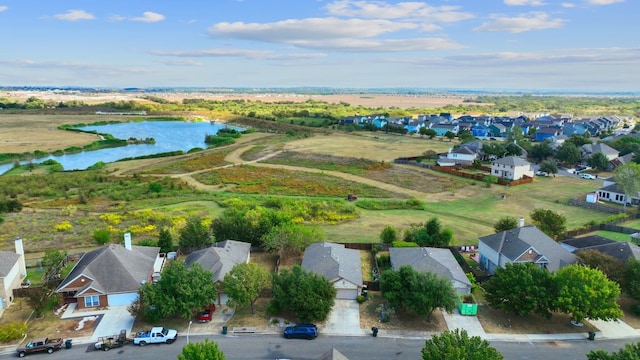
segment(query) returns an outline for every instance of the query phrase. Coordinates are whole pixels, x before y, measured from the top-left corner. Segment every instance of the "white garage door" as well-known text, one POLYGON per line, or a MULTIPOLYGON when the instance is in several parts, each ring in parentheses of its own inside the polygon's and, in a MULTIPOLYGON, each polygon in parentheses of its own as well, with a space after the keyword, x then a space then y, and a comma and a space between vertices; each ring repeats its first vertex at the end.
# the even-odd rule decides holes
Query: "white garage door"
POLYGON ((357 289, 337 289, 337 293, 336 298, 338 299, 351 300, 355 300, 358 294, 358 293, 357 289))
POLYGON ((108 298, 109 306, 127 306, 131 304, 136 298, 137 300, 138 294, 136 293, 127 293, 125 294, 118 294, 108 295, 108 298))

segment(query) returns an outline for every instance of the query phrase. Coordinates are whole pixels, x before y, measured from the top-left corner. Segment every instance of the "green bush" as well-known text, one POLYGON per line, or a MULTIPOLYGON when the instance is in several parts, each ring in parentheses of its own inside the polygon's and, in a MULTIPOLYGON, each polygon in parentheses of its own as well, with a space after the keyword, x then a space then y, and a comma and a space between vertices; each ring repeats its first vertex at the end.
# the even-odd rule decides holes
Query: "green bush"
POLYGON ((404 248, 419 247, 419 245, 418 244, 414 242, 400 241, 396 241, 392 242, 392 247, 397 248, 404 248))
POLYGON ((640 317, 640 304, 636 304, 631 307, 631 311, 636 317, 640 317))
POLYGON ((14 322, 1 326, 0 327, 0 342, 7 342, 22 339, 26 334, 28 327, 27 323, 21 322, 14 322))
POLYGON ((106 244, 110 242, 110 237, 111 235, 109 231, 105 229, 97 229, 93 234, 93 238, 98 244, 102 245, 106 244))
POLYGON ((357 300, 358 304, 360 304, 364 303, 366 301, 366 297, 361 295, 359 295, 356 297, 356 302, 357 300))

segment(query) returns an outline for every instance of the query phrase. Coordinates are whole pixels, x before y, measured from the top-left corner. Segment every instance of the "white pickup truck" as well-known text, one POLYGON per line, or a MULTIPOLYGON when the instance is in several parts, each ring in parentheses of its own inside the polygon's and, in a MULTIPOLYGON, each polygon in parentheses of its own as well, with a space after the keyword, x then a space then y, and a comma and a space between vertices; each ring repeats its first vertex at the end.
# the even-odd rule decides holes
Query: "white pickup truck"
POLYGON ((161 327, 154 327, 150 330, 146 331, 137 331, 133 339, 133 343, 136 345, 144 346, 148 344, 161 343, 165 343, 169 344, 173 343, 176 339, 178 334, 176 330, 168 329, 161 327))

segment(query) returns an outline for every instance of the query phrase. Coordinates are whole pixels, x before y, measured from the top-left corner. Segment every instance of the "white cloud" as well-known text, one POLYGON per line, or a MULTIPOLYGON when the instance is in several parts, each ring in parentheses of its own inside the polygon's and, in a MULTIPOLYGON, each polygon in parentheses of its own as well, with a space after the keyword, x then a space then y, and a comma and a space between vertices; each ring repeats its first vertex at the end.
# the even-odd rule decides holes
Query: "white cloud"
POLYGON ((292 59, 300 59, 321 58, 326 56, 326 54, 316 53, 308 54, 310 53, 303 54, 297 53, 291 54, 286 54, 268 50, 238 49, 216 49, 189 51, 172 51, 158 50, 150 51, 151 54, 161 56, 190 57, 234 57, 245 58, 255 60, 269 60, 292 59))
POLYGON ((617 3, 623 2, 626 0, 587 0, 587 3, 593 5, 609 5, 617 3))
POLYGON ((562 3, 561 6, 565 8, 572 8, 576 7, 576 4, 572 3, 562 3))
POLYGON ((142 17, 136 17, 129 19, 132 21, 137 21, 149 23, 157 22, 165 20, 165 16, 160 14, 148 11, 147 11, 145 12, 144 12, 142 17))
POLYGON ((204 64, 200 62, 192 59, 172 59, 170 60, 160 60, 156 61, 156 62, 169 66, 201 66, 204 64))
POLYGON ((0 12, 2 12, 8 10, 8 6, 6 6, 0 5, 0 12))
POLYGON ((476 17, 471 13, 458 11, 460 7, 456 6, 447 6, 433 7, 424 2, 401 2, 394 4, 390 4, 380 1, 364 1, 340 0, 329 4, 325 7, 331 15, 346 17, 371 18, 374 19, 422 19, 423 21, 444 22, 456 22, 476 17))
POLYGON ((95 19, 94 15, 83 10, 68 10, 66 13, 62 14, 58 14, 54 15, 55 18, 61 20, 69 21, 86 20, 90 20, 95 19))
POLYGON ((327 39, 367 38, 402 30, 417 29, 419 25, 410 23, 384 20, 339 19, 331 17, 329 18, 318 18, 294 19, 285 20, 272 23, 264 23, 224 22, 218 23, 209 28, 209 33, 214 36, 227 37, 250 40, 255 40, 269 42, 278 42, 309 41, 327 39))
POLYGON ((504 3, 509 6, 539 6, 546 5, 546 3, 540 0, 504 0, 504 3))
POLYGON ((497 15, 492 15, 492 21, 483 23, 482 25, 472 30, 478 32, 502 32, 519 33, 529 31, 556 28, 562 27, 566 20, 560 19, 551 19, 547 13, 541 12, 532 12, 525 14, 521 14, 515 17, 508 17, 497 15))
POLYGON ((463 48, 463 46, 445 39, 439 38, 424 38, 402 39, 345 39, 317 40, 304 40, 294 41, 291 43, 299 47, 312 49, 335 50, 353 52, 395 52, 418 51, 450 50, 463 48))

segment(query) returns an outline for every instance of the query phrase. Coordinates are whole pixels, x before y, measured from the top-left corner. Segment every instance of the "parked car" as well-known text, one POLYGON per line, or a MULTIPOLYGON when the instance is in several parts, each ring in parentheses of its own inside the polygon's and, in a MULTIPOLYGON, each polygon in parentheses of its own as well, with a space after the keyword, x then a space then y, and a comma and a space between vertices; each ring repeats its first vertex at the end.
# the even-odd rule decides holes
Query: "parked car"
POLYGON ((587 173, 584 173, 580 174, 580 177, 584 179, 586 179, 593 180, 597 178, 593 175, 587 173))
POLYGON ((537 170, 535 173, 536 176, 548 176, 548 173, 540 170, 537 170))
POLYGON ((286 327, 284 331, 284 337, 288 339, 293 338, 305 339, 310 340, 316 338, 318 334, 317 326, 313 324, 298 324, 298 325, 286 327))
POLYGON ((578 165, 577 167, 576 165, 575 171, 577 172, 585 170, 586 170, 589 168, 585 165, 578 165))
POLYGON ((198 322, 205 323, 203 322, 208 322, 212 320, 213 314, 215 310, 216 309, 215 304, 210 304, 208 307, 201 312, 198 318, 198 322))
POLYGON ((51 355, 55 350, 61 349, 63 344, 63 338, 39 338, 31 341, 24 346, 17 349, 18 357, 22 358, 30 354, 40 352, 46 352, 51 355))
POLYGON ((176 330, 172 329, 167 329, 163 327, 154 327, 151 329, 146 331, 144 330, 138 331, 135 335, 132 342, 136 345, 144 346, 148 344, 159 343, 164 343, 169 344, 173 343, 176 339, 178 334, 176 330))

